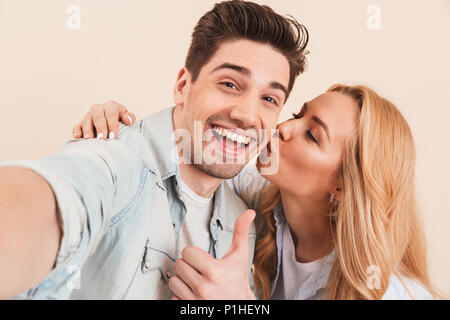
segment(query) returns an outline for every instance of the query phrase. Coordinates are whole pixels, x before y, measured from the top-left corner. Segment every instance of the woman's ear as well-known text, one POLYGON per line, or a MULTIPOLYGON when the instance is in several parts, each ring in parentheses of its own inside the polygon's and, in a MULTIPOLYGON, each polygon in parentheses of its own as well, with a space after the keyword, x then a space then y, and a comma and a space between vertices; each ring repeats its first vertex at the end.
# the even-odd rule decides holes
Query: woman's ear
POLYGON ((186 68, 182 68, 179 72, 177 78, 177 80, 175 84, 173 92, 174 96, 174 101, 177 106, 179 106, 183 107, 185 102, 186 94, 190 81, 190 75, 189 70, 188 72, 186 68))
POLYGON ((337 200, 337 201, 341 200, 342 192, 341 194, 341 189, 337 187, 334 192, 335 196, 335 200, 337 200))
POLYGON ((329 199, 330 203, 341 200, 342 195, 341 188, 339 188, 336 184, 335 187, 329 191, 329 199))

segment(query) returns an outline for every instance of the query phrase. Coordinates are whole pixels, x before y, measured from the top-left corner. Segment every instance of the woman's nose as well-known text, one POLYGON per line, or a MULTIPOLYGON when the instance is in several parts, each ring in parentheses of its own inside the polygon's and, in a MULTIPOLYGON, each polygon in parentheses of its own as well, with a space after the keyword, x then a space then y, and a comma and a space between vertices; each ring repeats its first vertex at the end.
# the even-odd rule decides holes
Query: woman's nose
POLYGON ((293 136, 294 129, 294 125, 292 122, 294 121, 285 121, 277 126, 277 128, 279 132, 279 139, 285 142, 289 141, 293 136))

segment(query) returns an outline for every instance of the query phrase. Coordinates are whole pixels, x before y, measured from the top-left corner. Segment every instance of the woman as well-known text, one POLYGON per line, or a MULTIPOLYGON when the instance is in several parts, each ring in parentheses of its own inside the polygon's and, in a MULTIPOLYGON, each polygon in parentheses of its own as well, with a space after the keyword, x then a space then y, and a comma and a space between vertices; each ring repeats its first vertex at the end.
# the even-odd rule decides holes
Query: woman
MULTIPOLYGON (((254 261, 255 292, 262 299, 426 299, 438 297, 430 283, 426 260, 426 243, 417 205, 414 186, 415 152, 413 138, 408 124, 395 106, 367 87, 335 85, 322 95, 304 105, 301 111, 291 119, 279 125, 279 148, 270 151, 279 153, 279 171, 273 175, 261 177, 253 169, 246 169, 232 181, 237 192, 258 214, 258 239, 254 261)), ((119 116, 128 124, 134 120, 116 110, 116 117, 107 119, 108 125, 116 126, 119 116)), ((82 127, 74 127, 74 133, 82 134, 82 127)), ((261 172, 265 166, 258 160, 257 168, 261 172)), ((91 112, 85 119, 93 117, 91 112)))

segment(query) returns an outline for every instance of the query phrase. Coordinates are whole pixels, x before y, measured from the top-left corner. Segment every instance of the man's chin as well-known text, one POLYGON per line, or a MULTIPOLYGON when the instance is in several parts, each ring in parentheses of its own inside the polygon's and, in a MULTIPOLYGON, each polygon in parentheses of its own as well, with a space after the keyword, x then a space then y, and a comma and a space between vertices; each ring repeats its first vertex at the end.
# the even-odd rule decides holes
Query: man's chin
POLYGON ((214 164, 210 165, 204 164, 199 164, 195 165, 198 169, 207 174, 210 176, 220 179, 230 179, 236 177, 243 170, 246 165, 247 164, 214 164))

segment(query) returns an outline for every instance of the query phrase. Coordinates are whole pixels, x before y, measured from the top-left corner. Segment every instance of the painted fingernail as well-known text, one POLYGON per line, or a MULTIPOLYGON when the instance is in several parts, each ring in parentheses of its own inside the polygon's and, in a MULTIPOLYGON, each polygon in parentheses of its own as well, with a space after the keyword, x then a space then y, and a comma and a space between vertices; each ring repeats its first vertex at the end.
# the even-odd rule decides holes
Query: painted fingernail
POLYGON ((84 137, 84 139, 89 139, 90 137, 89 133, 88 135, 87 133, 84 137))
POLYGON ((97 137, 97 139, 102 139, 104 137, 103 133, 100 133, 97 137))
POLYGON ((112 140, 116 137, 115 136, 114 132, 110 132, 108 137, 109 137, 110 140, 112 140))
POLYGON ((74 137, 76 138, 79 137, 79 133, 77 132, 78 133, 74 133, 74 137))
POLYGON ((128 119, 130 124, 130 126, 133 122, 132 118, 129 116, 127 116, 128 119))

